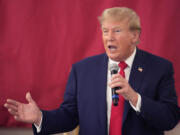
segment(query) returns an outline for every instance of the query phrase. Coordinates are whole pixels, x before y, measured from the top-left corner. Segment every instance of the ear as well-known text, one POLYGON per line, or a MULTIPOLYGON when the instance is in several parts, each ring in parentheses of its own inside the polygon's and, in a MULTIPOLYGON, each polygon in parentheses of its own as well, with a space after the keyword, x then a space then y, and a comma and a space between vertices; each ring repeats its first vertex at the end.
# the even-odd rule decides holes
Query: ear
POLYGON ((140 36, 140 32, 137 30, 135 30, 131 32, 132 38, 132 44, 137 44, 139 41, 140 36))

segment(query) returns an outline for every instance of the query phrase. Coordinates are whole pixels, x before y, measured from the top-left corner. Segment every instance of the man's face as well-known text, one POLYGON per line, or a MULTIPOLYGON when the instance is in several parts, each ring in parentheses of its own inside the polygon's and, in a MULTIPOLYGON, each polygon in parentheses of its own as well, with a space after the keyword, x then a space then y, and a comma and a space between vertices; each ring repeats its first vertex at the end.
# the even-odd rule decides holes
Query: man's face
POLYGON ((102 24, 102 34, 104 46, 106 53, 110 59, 111 59, 115 61, 122 61, 127 59, 133 52, 136 46, 137 45, 135 45, 138 39, 139 35, 137 37, 137 32, 135 33, 129 30, 128 20, 119 21, 105 20, 102 24))

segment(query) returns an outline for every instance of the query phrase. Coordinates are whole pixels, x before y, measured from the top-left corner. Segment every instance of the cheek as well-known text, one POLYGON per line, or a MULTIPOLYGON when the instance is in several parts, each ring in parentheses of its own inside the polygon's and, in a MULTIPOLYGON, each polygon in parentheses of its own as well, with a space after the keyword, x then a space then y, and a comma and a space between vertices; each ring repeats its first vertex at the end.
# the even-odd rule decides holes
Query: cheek
POLYGON ((119 52, 124 54, 125 53, 129 52, 130 49, 132 45, 131 44, 130 40, 127 40, 126 38, 118 41, 120 42, 118 43, 119 47, 119 52))
POLYGON ((106 39, 103 35, 102 37, 102 40, 105 44, 106 40, 106 39))
POLYGON ((120 46, 125 47, 123 46, 127 46, 131 44, 131 41, 129 37, 125 35, 122 35, 122 36, 118 38, 118 42, 120 46))
POLYGON ((107 39, 105 38, 103 38, 103 41, 104 47, 107 47, 107 39))

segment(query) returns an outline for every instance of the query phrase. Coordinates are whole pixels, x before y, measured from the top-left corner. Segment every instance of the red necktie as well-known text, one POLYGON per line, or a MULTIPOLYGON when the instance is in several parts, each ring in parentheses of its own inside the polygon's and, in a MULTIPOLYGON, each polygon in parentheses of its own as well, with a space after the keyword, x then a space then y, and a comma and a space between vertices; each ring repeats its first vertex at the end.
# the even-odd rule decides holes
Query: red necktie
MULTIPOLYGON (((122 135, 122 121, 123 117, 124 103, 124 99, 120 94, 119 97, 118 106, 114 106, 112 102, 111 110, 110 125, 110 132, 109 132, 110 134, 108 135, 122 135)), ((125 78, 125 74, 124 70, 127 66, 127 64, 123 61, 119 63, 118 66, 120 67, 120 71, 119 74, 123 77, 125 78)))

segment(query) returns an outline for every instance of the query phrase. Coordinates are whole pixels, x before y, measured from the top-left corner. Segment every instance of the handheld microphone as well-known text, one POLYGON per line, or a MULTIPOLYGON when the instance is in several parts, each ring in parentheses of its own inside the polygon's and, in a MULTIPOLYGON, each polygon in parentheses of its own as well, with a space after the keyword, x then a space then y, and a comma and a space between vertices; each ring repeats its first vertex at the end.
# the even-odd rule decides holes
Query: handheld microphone
MULTIPOLYGON (((118 105, 119 97, 119 96, 116 92, 116 90, 120 89, 120 87, 114 87, 116 88, 112 88, 112 101, 114 106, 117 106, 118 105)), ((117 64, 114 64, 110 65, 109 69, 111 73, 111 77, 113 74, 117 74, 119 69, 119 66, 117 64)))

